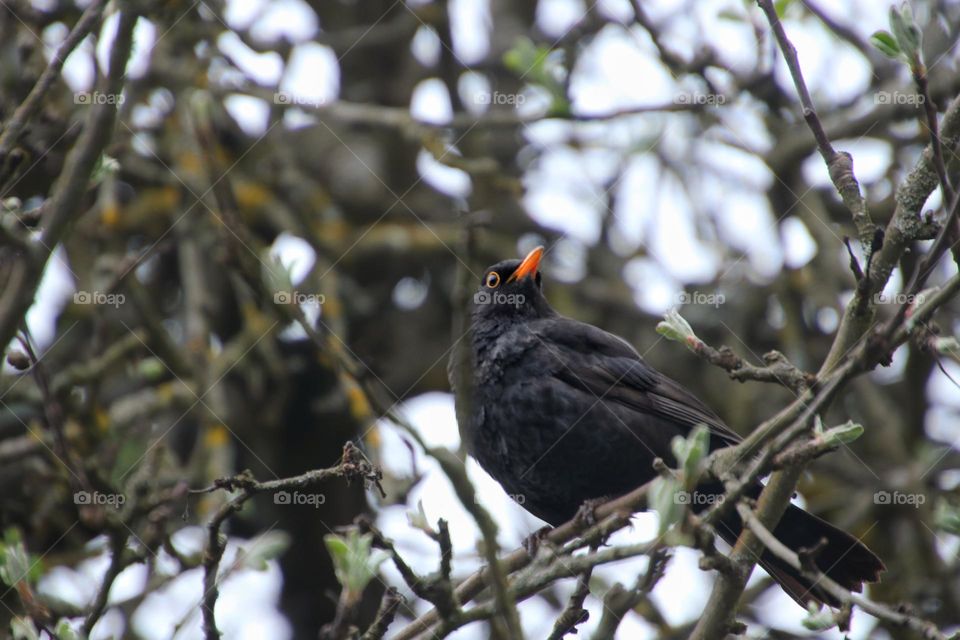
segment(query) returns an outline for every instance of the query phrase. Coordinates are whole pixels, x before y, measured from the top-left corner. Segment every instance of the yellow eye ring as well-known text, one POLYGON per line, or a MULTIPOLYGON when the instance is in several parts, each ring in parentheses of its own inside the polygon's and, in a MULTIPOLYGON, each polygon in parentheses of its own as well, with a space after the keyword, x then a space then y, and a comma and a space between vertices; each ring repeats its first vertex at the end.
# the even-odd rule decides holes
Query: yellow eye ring
POLYGON ((496 272, 490 272, 486 278, 485 285, 489 288, 495 288, 499 285, 501 280, 500 275, 496 272))

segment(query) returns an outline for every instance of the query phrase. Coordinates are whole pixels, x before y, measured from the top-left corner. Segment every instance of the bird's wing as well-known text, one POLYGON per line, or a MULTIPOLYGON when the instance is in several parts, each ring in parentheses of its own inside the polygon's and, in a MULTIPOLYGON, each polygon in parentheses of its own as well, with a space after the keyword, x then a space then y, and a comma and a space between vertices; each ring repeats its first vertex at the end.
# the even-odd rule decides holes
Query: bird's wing
POLYGON ((737 444, 742 438, 726 425, 716 413, 685 388, 647 364, 632 346, 624 340, 597 327, 568 318, 551 317, 532 324, 531 328, 535 336, 539 338, 545 351, 554 357, 557 365, 551 371, 554 377, 571 386, 585 390, 606 402, 616 402, 645 414, 653 415, 669 421, 680 427, 682 432, 687 432, 698 424, 705 424, 719 442, 714 442, 714 447, 737 444))

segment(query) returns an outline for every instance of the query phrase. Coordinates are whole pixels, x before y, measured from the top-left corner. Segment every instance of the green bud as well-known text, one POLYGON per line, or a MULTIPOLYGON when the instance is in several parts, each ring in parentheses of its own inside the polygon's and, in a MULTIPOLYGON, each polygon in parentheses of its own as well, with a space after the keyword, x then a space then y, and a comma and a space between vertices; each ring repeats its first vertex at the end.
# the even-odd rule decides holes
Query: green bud
POLYGON ((695 334, 688 322, 674 309, 672 309, 664 315, 664 320, 659 323, 656 328, 657 333, 672 341, 683 341, 692 351, 694 348, 694 344, 699 343, 699 339, 695 334))
POLYGON ((331 534, 324 536, 324 542, 332 558, 336 577, 344 590, 347 601, 353 603, 358 602, 367 585, 378 572, 380 564, 387 559, 388 555, 384 550, 372 550, 373 535, 370 533, 360 534, 355 530, 350 530, 346 536, 331 534))
POLYGON ((902 53, 900 48, 896 40, 892 34, 885 30, 880 30, 873 33, 870 38, 870 43, 884 55, 892 59, 900 58, 902 53))
POLYGON ((677 499, 681 491, 681 487, 678 481, 672 478, 657 477, 651 486, 649 504, 659 517, 659 535, 663 535, 672 526, 680 521, 683 513, 683 500, 677 499))
POLYGON ((698 424, 687 439, 680 436, 675 436, 670 444, 678 465, 682 470, 684 475, 683 479, 684 487, 691 490, 700 476, 702 463, 709 452, 709 440, 710 436, 708 428, 703 424, 698 424))
POLYGON ((850 421, 849 421, 841 425, 830 429, 824 432, 821 436, 830 446, 837 446, 855 441, 864 433, 864 426, 850 421))
POLYGON ((815 631, 824 631, 836 626, 836 621, 831 609, 818 610, 816 605, 811 602, 808 605, 808 616, 802 620, 803 627, 815 631))
POLYGON ((912 12, 908 4, 906 2, 899 11, 894 7, 890 8, 889 20, 892 31, 900 50, 906 58, 908 62, 912 63, 919 60, 921 33, 913 18, 912 12))

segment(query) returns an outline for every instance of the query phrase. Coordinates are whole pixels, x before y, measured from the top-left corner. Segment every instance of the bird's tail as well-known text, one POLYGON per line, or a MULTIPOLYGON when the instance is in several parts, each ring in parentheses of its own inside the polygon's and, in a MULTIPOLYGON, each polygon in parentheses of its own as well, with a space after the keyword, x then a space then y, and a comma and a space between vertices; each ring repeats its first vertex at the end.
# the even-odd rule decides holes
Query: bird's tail
MULTIPOLYGON (((885 567, 880 559, 854 536, 791 504, 774 530, 775 537, 792 550, 813 549, 824 539, 826 543, 813 560, 820 571, 846 589, 855 592, 860 592, 864 582, 876 582, 885 567)), ((832 606, 839 606, 839 602, 814 581, 802 575, 799 571, 766 550, 758 562, 797 603, 804 607, 808 601, 812 600, 832 606)), ((735 543, 742 526, 739 516, 734 511, 718 528, 719 535, 730 544, 735 543)))

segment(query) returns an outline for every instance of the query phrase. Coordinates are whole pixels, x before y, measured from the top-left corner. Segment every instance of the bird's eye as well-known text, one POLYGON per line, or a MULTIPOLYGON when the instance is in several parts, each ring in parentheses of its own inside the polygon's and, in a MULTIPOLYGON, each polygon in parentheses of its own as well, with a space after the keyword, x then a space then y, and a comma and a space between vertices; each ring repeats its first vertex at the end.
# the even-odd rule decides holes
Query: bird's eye
POLYGON ((491 272, 487 275, 485 283, 488 288, 496 288, 500 283, 500 275, 496 272, 491 272))

